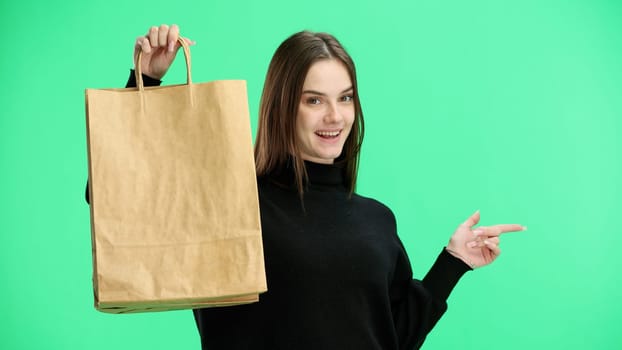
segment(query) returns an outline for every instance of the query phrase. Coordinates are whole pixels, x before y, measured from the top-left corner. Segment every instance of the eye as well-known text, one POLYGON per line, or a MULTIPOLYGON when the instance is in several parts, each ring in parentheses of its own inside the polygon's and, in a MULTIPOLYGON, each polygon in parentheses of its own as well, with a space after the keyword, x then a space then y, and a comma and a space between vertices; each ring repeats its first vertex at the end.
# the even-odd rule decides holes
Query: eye
POLYGON ((353 96, 351 95, 345 95, 341 97, 341 101, 344 102, 352 102, 353 100, 353 96))
POLYGON ((306 102, 308 103, 306 104, 317 105, 321 103, 321 102, 319 98, 315 97, 309 97, 311 98, 307 98, 306 102))

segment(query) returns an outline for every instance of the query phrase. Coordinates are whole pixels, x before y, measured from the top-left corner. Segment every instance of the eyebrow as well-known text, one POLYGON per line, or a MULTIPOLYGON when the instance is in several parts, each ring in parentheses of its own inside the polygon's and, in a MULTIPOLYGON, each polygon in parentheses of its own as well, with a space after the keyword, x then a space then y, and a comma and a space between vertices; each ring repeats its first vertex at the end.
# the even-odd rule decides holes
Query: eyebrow
MULTIPOLYGON (((304 89, 303 94, 311 94, 323 96, 326 96, 326 94, 318 91, 312 90, 305 90, 304 89)), ((353 87, 351 86, 347 88, 340 92, 340 94, 342 94, 350 91, 353 90, 353 87)))

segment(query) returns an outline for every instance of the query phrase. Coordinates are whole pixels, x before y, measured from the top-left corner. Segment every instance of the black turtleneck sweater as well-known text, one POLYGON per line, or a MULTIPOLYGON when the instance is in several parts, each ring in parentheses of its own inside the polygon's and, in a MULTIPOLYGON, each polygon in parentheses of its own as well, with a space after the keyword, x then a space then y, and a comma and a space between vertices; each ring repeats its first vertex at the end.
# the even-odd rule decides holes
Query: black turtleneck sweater
POLYGON ((194 310, 204 349, 263 349, 268 350, 285 349, 308 350, 353 349, 414 349, 420 347, 427 335, 446 309, 446 299, 462 274, 469 270, 468 266, 443 250, 423 281, 413 280, 410 262, 396 231, 395 219, 390 209, 377 201, 354 194, 350 196, 343 182, 343 173, 341 167, 305 162, 309 178, 303 197, 304 209, 296 188, 293 184, 293 171, 289 168, 276 175, 258 178, 261 217, 268 291, 261 295, 258 303, 231 307, 194 310))
MULTIPOLYGON (((339 166, 305 162, 309 180, 306 186, 302 202, 293 181, 293 172, 290 168, 258 179, 258 184, 265 262, 268 291, 260 296, 259 302, 245 305, 193 310, 201 338, 202 349, 211 350, 307 350, 381 349, 386 350, 419 348, 428 334, 447 308, 446 300, 459 279, 470 267, 443 250, 423 281, 413 279, 410 262, 396 231, 396 222, 391 210, 376 200, 349 193, 343 182, 343 171, 339 166)), ((157 85, 159 81, 145 79, 146 85, 157 85)), ((135 86, 132 73, 128 86, 135 86)))

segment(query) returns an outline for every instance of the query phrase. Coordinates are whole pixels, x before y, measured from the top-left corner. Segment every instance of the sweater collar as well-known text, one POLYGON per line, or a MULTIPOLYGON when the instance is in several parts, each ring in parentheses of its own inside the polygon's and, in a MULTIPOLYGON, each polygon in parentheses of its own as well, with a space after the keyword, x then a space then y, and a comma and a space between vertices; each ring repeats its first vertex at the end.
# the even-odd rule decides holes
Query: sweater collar
POLYGON ((315 163, 308 161, 304 161, 310 185, 337 186, 344 186, 344 170, 343 165, 339 164, 323 164, 315 163))
MULTIPOLYGON (((345 188, 345 178, 344 173, 345 169, 343 164, 321 164, 308 161, 304 161, 304 163, 308 178, 307 186, 315 186, 341 188, 345 188)), ((295 176, 293 163, 290 159, 285 166, 269 175, 273 180, 282 185, 293 188, 295 187, 295 176)))

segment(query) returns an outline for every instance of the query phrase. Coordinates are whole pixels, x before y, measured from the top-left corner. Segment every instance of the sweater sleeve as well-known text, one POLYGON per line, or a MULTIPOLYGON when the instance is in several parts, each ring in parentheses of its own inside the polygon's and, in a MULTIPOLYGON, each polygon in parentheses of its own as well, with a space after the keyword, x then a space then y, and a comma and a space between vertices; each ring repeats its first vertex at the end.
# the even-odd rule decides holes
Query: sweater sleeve
POLYGON ((391 288, 391 300, 394 322, 400 345, 399 349, 403 350, 420 349, 427 335, 433 328, 447 309, 446 300, 462 275, 471 269, 465 263, 454 257, 443 249, 437 258, 434 264, 422 281, 413 279, 411 265, 403 246, 400 241, 400 252, 397 260, 391 288))
MULTIPOLYGON (((142 75, 144 86, 157 86, 161 85, 162 81, 158 79, 153 78, 144 74, 142 74, 142 75)), ((126 88, 132 88, 137 86, 137 84, 135 75, 135 71, 136 70, 132 69, 130 71, 130 75, 126 84, 126 88)))
MULTIPOLYGON (((162 81, 148 76, 144 74, 142 75, 144 86, 157 86, 161 85, 162 81)), ((135 72, 132 68, 130 71, 130 75, 126 84, 125 88, 133 88, 137 86, 135 72)), ((87 182, 85 192, 85 199, 88 204, 90 204, 89 189, 89 182, 87 178, 87 182)))

